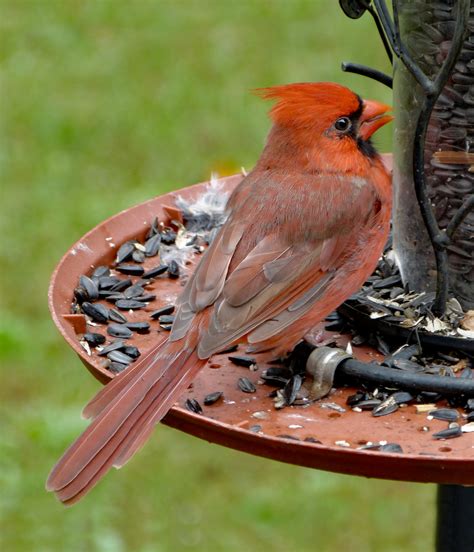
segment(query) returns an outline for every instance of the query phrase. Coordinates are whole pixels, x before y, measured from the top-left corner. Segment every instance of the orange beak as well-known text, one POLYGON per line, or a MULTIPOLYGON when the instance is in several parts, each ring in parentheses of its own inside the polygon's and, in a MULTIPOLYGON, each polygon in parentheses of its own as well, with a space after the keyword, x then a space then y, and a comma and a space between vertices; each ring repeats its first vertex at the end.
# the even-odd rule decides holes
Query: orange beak
POLYGON ((363 110, 360 119, 360 123, 359 134, 363 140, 368 140, 376 130, 393 120, 394 117, 390 115, 386 115, 387 111, 391 110, 391 107, 375 101, 369 100, 363 100, 363 110))

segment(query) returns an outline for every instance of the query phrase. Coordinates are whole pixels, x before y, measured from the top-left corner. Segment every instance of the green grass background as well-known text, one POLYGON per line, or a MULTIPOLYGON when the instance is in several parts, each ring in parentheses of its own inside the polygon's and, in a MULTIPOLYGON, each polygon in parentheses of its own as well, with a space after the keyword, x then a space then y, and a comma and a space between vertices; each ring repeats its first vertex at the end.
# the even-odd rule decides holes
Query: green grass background
MULTIPOLYGON (((0 0, 1 66, 1 331, 2 381, 0 387, 2 425, 0 459, 1 551, 264 551, 425 551, 431 549, 434 517, 434 486, 378 481, 319 472, 257 458, 212 445, 161 426, 147 447, 121 473, 113 472, 81 504, 66 510, 42 488, 48 471, 63 450, 85 425, 80 416, 81 407, 99 387, 54 329, 47 308, 47 282, 56 263, 69 246, 100 221, 122 209, 161 193, 207 179, 213 169, 226 174, 254 164, 270 125, 265 114, 269 106, 248 92, 252 88, 295 81, 334 80, 350 86, 362 95, 390 102, 390 92, 377 83, 339 71, 340 60, 349 59, 388 70, 386 58, 369 15, 356 22, 344 18, 336 0, 152 0, 0 0)), ((383 130, 377 139, 382 150, 390 150, 390 129, 383 130)))

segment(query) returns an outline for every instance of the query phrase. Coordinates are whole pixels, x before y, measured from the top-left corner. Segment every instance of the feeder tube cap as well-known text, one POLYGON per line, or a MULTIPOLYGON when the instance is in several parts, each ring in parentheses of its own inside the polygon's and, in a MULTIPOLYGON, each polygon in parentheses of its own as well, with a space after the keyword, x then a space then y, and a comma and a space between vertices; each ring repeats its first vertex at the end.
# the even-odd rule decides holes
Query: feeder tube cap
POLYGON ((313 350, 306 362, 306 372, 312 376, 314 380, 310 392, 310 399, 315 400, 319 399, 327 395, 330 391, 333 385, 335 372, 338 366, 345 360, 353 357, 342 349, 338 348, 325 347, 321 347, 313 350))

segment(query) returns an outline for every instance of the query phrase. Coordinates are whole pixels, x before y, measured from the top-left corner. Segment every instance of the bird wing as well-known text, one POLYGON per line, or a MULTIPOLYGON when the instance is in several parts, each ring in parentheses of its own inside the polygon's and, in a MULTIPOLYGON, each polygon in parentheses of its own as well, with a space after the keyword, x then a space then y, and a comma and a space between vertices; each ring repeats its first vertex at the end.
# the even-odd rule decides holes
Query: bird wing
POLYGON ((376 194, 369 182, 359 178, 304 175, 292 176, 273 174, 255 174, 251 173, 230 199, 232 214, 206 253, 181 297, 170 340, 175 341, 185 336, 197 312, 213 304, 213 313, 208 327, 201 336, 198 351, 199 358, 205 358, 246 336, 249 342, 256 343, 275 335, 305 314, 328 287, 338 269, 352 250, 360 227, 367 223, 376 202, 376 194))

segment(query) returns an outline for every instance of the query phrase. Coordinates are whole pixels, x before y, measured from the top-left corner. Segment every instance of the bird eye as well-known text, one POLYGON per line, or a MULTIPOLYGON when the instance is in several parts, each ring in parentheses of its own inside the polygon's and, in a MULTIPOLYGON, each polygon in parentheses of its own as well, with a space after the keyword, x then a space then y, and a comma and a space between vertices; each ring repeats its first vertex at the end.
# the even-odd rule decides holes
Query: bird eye
POLYGON ((347 131, 350 129, 351 125, 351 120, 347 117, 342 117, 338 119, 337 119, 334 125, 336 130, 343 132, 347 131))

